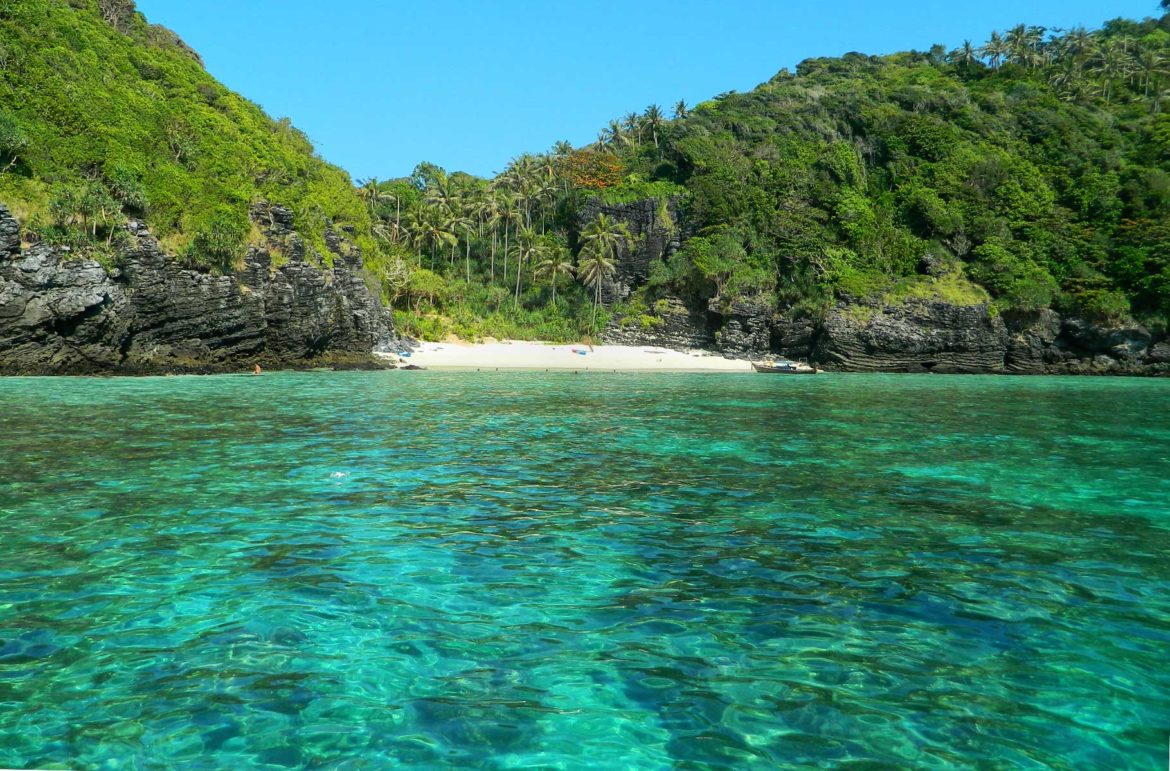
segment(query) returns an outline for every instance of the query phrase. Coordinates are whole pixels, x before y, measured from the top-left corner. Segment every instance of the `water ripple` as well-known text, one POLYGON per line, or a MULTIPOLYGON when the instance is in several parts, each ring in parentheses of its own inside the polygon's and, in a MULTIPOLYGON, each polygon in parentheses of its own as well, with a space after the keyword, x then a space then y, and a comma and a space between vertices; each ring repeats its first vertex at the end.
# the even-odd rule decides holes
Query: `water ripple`
POLYGON ((248 377, 0 381, 0 534, 0 766, 92 769, 461 767, 734 768, 753 766, 1156 768, 1163 762, 1170 701, 1170 567, 1163 547, 1170 524, 1170 383, 1155 381, 877 376, 794 379, 736 376, 301 373, 248 377))

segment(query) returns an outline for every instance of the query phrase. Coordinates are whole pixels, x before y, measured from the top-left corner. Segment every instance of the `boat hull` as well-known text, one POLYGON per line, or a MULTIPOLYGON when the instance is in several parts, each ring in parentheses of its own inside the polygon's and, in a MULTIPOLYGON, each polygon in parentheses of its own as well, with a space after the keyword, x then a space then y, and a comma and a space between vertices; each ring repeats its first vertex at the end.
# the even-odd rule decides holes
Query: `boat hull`
POLYGON ((760 364, 752 363, 752 367, 756 372, 772 374, 805 375, 817 374, 819 370, 809 367, 779 367, 760 364))

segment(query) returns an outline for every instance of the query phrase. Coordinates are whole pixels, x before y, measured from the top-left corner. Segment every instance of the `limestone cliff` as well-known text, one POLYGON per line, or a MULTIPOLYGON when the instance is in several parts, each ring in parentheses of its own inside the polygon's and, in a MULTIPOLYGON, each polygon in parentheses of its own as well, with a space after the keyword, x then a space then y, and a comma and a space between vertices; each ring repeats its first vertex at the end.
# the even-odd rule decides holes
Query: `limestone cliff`
MULTIPOLYGON (((1052 310, 999 314, 988 304, 961 305, 937 300, 912 299, 895 303, 868 301, 840 302, 820 318, 801 317, 776 308, 768 295, 712 297, 704 301, 671 296, 657 300, 652 309, 636 318, 617 318, 603 334, 606 342, 717 350, 729 356, 785 356, 809 361, 823 368, 845 371, 936 372, 1040 374, 1107 374, 1170 375, 1170 341, 1159 339, 1139 325, 1107 325, 1061 315, 1052 310)), ((620 252, 615 277, 602 291, 606 302, 623 301, 645 284, 655 260, 666 260, 678 247, 686 223, 681 223, 673 202, 668 210, 672 221, 662 224, 658 201, 649 200, 612 206, 592 205, 583 209, 583 224, 603 212, 627 225, 636 238, 633 246, 620 252)))
POLYGON ((18 225, 5 206, 0 205, 0 374, 58 374, 212 372, 240 370, 256 363, 271 367, 372 364, 371 351, 390 344, 394 336, 389 314, 366 284, 360 255, 335 233, 329 241, 335 252, 332 268, 309 263, 303 243, 290 229, 291 213, 279 207, 263 207, 261 221, 269 244, 249 249, 242 271, 224 276, 183 267, 163 251, 155 238, 138 222, 128 224, 132 244, 120 254, 113 269, 42 243, 22 250, 18 225), (278 249, 288 260, 273 268, 272 251, 278 249))
POLYGON ((644 199, 628 203, 606 204, 596 198, 584 203, 579 216, 579 224, 581 228, 597 219, 599 214, 604 214, 625 225, 633 238, 633 242, 620 248, 617 257, 614 274, 602 286, 602 300, 610 303, 627 299, 633 291, 644 284, 649 277, 653 262, 665 260, 680 246, 681 234, 677 224, 679 216, 676 200, 662 201, 655 199, 644 199))

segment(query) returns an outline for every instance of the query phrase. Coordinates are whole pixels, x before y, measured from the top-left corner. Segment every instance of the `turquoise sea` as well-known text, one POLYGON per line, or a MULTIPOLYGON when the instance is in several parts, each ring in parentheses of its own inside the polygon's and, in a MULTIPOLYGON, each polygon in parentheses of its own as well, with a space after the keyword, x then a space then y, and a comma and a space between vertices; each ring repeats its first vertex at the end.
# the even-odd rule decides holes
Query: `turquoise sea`
POLYGON ((1170 734, 1170 380, 913 376, 616 375, 320 372, 198 378, 0 379, 0 768, 92 769, 675 768, 1165 768, 1170 734))

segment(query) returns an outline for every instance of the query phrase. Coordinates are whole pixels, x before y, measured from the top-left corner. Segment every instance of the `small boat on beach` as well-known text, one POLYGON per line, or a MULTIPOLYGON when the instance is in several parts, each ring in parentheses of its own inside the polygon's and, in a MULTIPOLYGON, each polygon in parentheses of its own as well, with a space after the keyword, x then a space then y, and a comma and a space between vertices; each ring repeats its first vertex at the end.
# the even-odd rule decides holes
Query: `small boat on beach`
POLYGON ((788 361, 766 361, 761 363, 752 362, 752 368, 757 372, 779 374, 817 374, 819 370, 804 363, 788 361))

